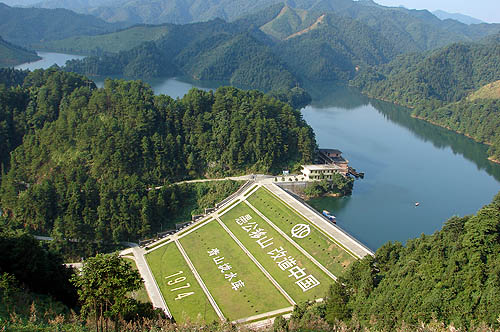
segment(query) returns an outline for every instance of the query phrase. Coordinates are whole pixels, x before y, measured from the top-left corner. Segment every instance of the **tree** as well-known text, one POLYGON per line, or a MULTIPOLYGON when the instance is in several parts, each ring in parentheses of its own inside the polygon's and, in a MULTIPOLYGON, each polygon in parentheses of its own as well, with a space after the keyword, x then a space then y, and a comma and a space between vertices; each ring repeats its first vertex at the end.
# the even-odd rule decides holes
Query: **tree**
POLYGON ((135 304, 125 296, 129 292, 138 290, 141 286, 142 280, 139 273, 135 270, 130 269, 130 265, 116 254, 99 254, 94 257, 88 259, 84 264, 81 273, 73 275, 72 281, 78 289, 79 298, 82 303, 82 314, 88 316, 93 315, 95 319, 96 332, 104 331, 103 323, 105 322, 106 332, 108 329, 108 320, 111 319, 115 322, 115 329, 117 332, 119 327, 118 323, 125 313, 130 313, 130 306, 135 304))
POLYGON ((328 297, 326 303, 326 320, 332 324, 338 320, 339 321, 350 319, 351 313, 347 306, 349 299, 349 295, 347 291, 345 286, 340 281, 333 283, 330 287, 328 297))

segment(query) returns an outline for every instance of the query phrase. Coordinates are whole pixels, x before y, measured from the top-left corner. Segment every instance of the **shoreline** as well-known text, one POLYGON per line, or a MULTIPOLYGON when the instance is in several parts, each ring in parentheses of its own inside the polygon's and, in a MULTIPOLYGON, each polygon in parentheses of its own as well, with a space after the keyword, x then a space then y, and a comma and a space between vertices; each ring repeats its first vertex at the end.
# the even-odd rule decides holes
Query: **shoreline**
MULTIPOLYGON (((455 130, 450 128, 450 127, 437 123, 429 119, 411 114, 410 115, 411 117, 420 120, 424 121, 431 124, 445 129, 464 136, 478 143, 484 144, 490 146, 493 144, 490 142, 484 142, 480 141, 469 135, 455 130)), ((411 109, 412 109, 416 108, 414 106, 410 106, 402 105, 396 102, 385 100, 384 99, 375 97, 368 94, 364 94, 367 96, 374 99, 382 101, 387 102, 403 107, 411 109)), ((488 155, 487 160, 488 160, 495 163, 500 164, 500 160, 498 160, 488 155)))
MULTIPOLYGON (((410 117, 418 119, 430 123, 434 125, 448 130, 464 136, 469 138, 478 143, 484 144, 490 146, 493 144, 490 142, 486 142, 480 141, 476 139, 468 134, 455 130, 447 126, 443 125, 442 125, 431 120, 426 118, 417 116, 411 113, 410 117)), ((499 163, 500 163, 499 161, 495 161, 499 163)), ((487 158, 490 159, 490 157, 487 158)), ((492 161, 494 160, 493 158, 492 161)))
POLYGON ((488 160, 495 163, 500 164, 500 160, 495 159, 492 157, 488 157, 488 160))

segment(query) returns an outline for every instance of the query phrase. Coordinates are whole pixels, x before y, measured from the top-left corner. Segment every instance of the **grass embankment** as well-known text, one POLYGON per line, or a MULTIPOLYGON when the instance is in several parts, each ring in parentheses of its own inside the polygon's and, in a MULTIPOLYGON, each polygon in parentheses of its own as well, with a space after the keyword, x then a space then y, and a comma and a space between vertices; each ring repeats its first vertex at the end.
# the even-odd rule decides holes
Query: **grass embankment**
MULTIPOLYGON (((140 289, 136 291, 131 293, 130 296, 140 302, 145 303, 151 303, 151 301, 149 297, 145 288, 145 287, 143 283, 140 289)), ((138 271, 135 261, 132 257, 122 256, 130 265, 133 270, 137 270, 138 271)))
POLYGON ((181 243, 224 315, 230 320, 235 320, 291 306, 284 297, 272 284, 258 268, 216 221, 212 221, 181 239, 181 243), (231 266, 230 270, 222 273, 214 261, 213 257, 224 257, 223 263, 227 263, 231 266), (231 282, 235 282, 239 280, 244 282, 245 286, 233 291, 231 282), (225 275, 231 272, 238 274, 232 281, 226 280, 225 275), (219 255, 209 256, 208 251, 215 248, 220 250, 219 255))
POLYGON ((337 276, 341 275, 347 266, 351 264, 356 259, 347 252, 330 238, 320 231, 313 225, 303 217, 291 209, 267 190, 263 188, 259 188, 256 192, 249 197, 248 201, 277 226, 291 236, 291 230, 293 226, 299 223, 311 225, 311 234, 305 238, 301 239, 293 238, 296 242, 324 266, 332 273, 337 276))
POLYGON ((146 259, 168 307, 176 321, 181 323, 187 320, 194 322, 198 321, 211 322, 215 320, 219 320, 217 315, 178 249, 173 242, 162 247, 147 254, 146 259), (184 297, 178 295, 193 293, 193 294, 184 297), (176 290, 176 288, 189 285, 189 287, 183 288, 176 290), (167 279, 171 275, 175 275, 167 279))
POLYGON ((226 214, 220 218, 224 223, 282 287, 297 303, 308 300, 313 300, 318 298, 322 298, 326 295, 329 285, 334 281, 303 254, 264 220, 260 217, 249 207, 245 203, 241 203, 226 214), (281 270, 277 263, 284 259, 280 257, 275 260, 268 253, 274 249, 282 247, 286 252, 286 257, 292 256, 299 267, 304 268, 307 275, 312 274, 321 284, 305 292, 295 283, 297 280, 294 276, 289 277, 290 273, 287 269, 281 270), (236 223, 235 219, 248 214, 253 218, 249 222, 254 222, 258 225, 256 229, 262 228, 266 233, 267 239, 273 238, 272 245, 263 249, 250 235, 253 229, 249 232, 243 229, 240 225, 236 223))

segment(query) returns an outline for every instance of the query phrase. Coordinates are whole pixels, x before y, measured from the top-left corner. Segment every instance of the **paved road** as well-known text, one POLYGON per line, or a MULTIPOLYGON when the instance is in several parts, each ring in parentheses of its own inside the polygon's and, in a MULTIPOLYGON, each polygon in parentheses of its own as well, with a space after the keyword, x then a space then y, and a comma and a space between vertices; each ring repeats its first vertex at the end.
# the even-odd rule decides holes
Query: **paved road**
POLYGON ((312 222, 318 227, 330 235, 338 242, 358 257, 361 258, 367 255, 373 255, 373 252, 337 226, 330 223, 313 211, 308 207, 297 200, 281 188, 274 184, 264 184, 264 187, 268 189, 286 203, 307 219, 312 222))
POLYGON ((258 320, 273 316, 278 316, 276 315, 290 313, 294 308, 295 307, 292 306, 288 307, 276 310, 261 314, 252 316, 234 321, 232 322, 237 324, 239 323, 243 323, 251 321, 258 320))
MULTIPOLYGON (((187 180, 178 182, 171 184, 167 185, 169 186, 181 184, 196 183, 210 182, 219 181, 225 181, 229 180, 238 181, 247 181, 253 179, 254 175, 242 175, 244 176, 228 177, 223 178, 203 179, 187 180)), ((164 187, 165 186, 155 186, 157 187, 148 188, 148 190, 158 190, 164 187)))
POLYGON ((172 317, 170 312, 162 296, 159 288, 157 284, 145 259, 145 250, 137 246, 132 248, 132 249, 137 267, 144 281, 145 286, 149 297, 152 303, 155 308, 161 308, 165 313, 168 317, 172 317))

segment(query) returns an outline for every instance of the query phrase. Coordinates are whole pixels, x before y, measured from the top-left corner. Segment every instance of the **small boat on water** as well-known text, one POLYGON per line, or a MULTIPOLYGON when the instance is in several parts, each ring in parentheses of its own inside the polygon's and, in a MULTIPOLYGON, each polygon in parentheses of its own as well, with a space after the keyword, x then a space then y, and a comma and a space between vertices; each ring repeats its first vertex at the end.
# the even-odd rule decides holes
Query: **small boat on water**
POLYGON ((421 203, 417 202, 415 203, 415 207, 418 207, 420 204, 421 203))
POLYGON ((329 212, 330 211, 325 210, 324 209, 322 213, 330 222, 335 223, 336 223, 336 217, 329 212))

